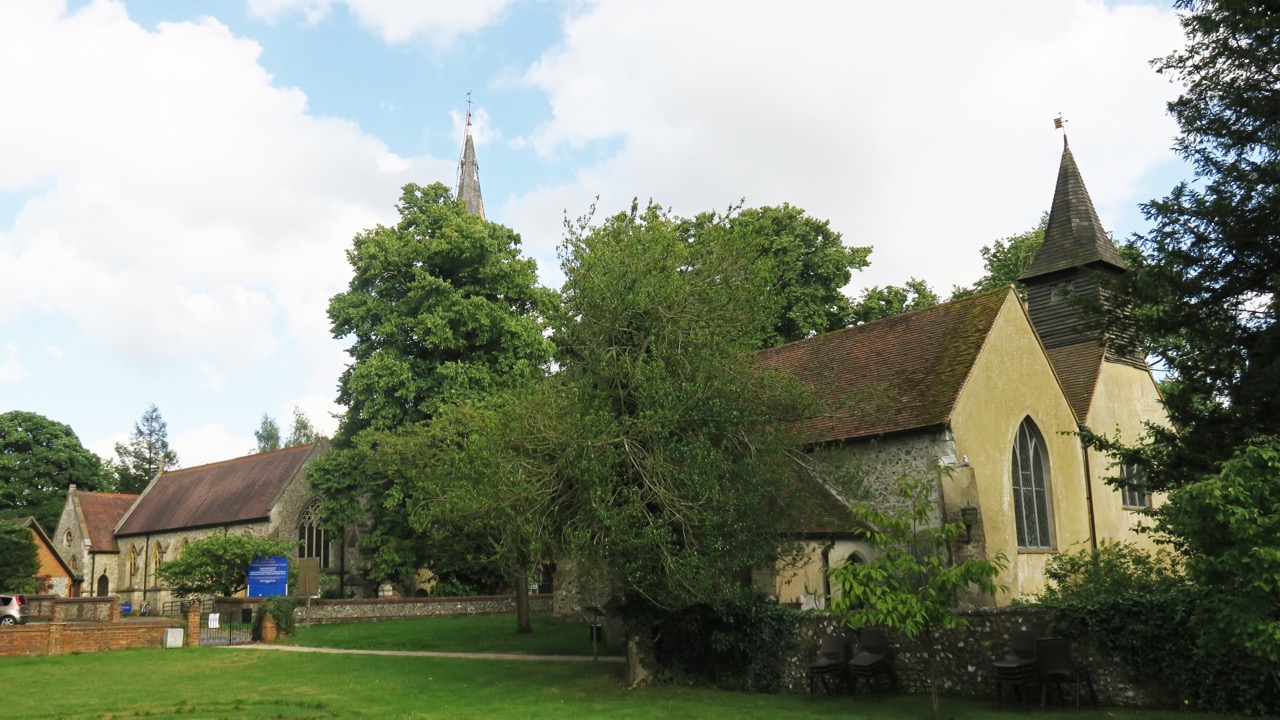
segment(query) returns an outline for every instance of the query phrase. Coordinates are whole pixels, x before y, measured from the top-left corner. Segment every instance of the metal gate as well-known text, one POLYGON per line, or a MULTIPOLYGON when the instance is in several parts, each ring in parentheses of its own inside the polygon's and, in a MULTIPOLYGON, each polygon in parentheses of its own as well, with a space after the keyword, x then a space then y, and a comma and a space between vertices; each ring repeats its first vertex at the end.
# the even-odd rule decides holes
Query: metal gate
POLYGON ((200 645, 205 647, 212 646, 225 646, 252 643, 252 623, 239 622, 243 618, 232 618, 228 613, 222 613, 216 622, 217 627, 210 627, 210 614, 201 614, 200 645))

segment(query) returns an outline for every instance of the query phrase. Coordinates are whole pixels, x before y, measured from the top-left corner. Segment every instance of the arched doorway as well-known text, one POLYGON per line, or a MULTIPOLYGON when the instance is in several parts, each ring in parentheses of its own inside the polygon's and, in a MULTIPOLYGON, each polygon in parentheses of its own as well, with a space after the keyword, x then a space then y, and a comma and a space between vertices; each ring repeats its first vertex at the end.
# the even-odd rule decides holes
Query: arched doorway
POLYGON ((97 580, 97 590, 96 595, 99 597, 106 597, 109 593, 109 581, 107 576, 104 572, 97 580))

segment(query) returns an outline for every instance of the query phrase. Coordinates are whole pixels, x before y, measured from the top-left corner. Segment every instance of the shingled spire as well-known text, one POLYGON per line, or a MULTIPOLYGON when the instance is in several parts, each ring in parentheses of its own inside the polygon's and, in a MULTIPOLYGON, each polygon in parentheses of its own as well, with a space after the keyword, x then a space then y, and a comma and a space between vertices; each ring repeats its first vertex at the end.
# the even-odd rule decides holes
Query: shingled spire
POLYGON ((465 134, 465 141, 458 169, 458 180, 456 196, 463 200, 468 211, 484 220, 485 215, 478 174, 478 167, 471 130, 471 111, 468 107, 465 134))
POLYGON ((1069 269, 1084 267, 1097 268, 1102 267, 1117 272, 1125 272, 1127 266, 1102 226, 1064 135, 1064 147, 1053 201, 1046 229, 1044 242, 1031 264, 1020 279, 1027 283, 1036 278, 1069 269))
POLYGON ((1091 308, 1106 305, 1103 287, 1107 280, 1126 272, 1127 265, 1102 226, 1064 135, 1064 146, 1053 200, 1042 246, 1020 279, 1027 287, 1027 302, 1033 325, 1067 391, 1068 397, 1081 422, 1087 414, 1101 361, 1105 360, 1146 368, 1144 359, 1135 355, 1120 355, 1117 351, 1124 343, 1111 342, 1102 321, 1091 308))

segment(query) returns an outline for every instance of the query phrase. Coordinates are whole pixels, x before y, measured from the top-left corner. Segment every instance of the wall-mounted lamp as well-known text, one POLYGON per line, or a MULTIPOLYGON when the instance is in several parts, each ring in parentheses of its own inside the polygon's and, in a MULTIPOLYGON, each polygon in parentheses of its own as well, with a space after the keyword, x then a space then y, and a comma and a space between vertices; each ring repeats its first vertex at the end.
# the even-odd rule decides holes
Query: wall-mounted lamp
POLYGON ((971 541, 971 530, 977 524, 979 512, 977 507, 971 504, 965 506, 960 509, 961 520, 964 526, 964 532, 963 537, 957 538, 959 542, 967 544, 971 541))

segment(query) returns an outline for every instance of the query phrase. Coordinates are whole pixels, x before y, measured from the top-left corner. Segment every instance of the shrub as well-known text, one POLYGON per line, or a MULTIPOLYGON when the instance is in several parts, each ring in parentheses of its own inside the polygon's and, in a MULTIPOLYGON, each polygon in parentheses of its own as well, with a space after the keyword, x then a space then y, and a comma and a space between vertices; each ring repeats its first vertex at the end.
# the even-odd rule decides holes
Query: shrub
POLYGON ((1170 560, 1122 543, 1109 543, 1092 550, 1062 553, 1051 559, 1045 575, 1051 584, 1039 600, 1048 610, 1053 630, 1067 637, 1089 637, 1097 647, 1124 665, 1135 680, 1151 685, 1172 702, 1193 709, 1264 714, 1275 708, 1276 694, 1266 662, 1246 651, 1231 628, 1225 626, 1219 606, 1225 599, 1189 581, 1170 560))
POLYGON ((754 591, 746 592, 717 606, 701 604, 673 611, 661 609, 637 600, 627 602, 626 610, 631 634, 647 640, 652 652, 652 674, 658 681, 675 683, 709 684, 726 689, 773 693, 782 689, 785 654, 796 641, 795 630, 799 611, 779 604, 754 591))
POLYGON ((256 641, 262 641, 262 629, 265 616, 269 614, 273 617, 278 631, 283 634, 295 634, 295 624, 294 611, 298 603, 293 598, 275 596, 265 598, 259 602, 256 608, 253 620, 252 639, 256 641))

